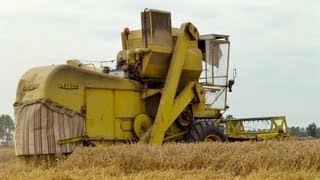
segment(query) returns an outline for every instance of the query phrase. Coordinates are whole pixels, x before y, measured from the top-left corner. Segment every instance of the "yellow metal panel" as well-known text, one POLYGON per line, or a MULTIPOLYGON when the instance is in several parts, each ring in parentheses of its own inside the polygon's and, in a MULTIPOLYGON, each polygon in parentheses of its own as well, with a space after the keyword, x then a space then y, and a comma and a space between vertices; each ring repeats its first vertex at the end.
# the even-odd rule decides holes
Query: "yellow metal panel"
POLYGON ((142 93, 141 98, 144 99, 154 95, 161 92, 161 89, 144 89, 142 93))
MULTIPOLYGON (((164 78, 168 70, 171 59, 172 46, 171 48, 171 52, 164 52, 160 51, 157 49, 152 49, 152 52, 144 56, 142 62, 142 75, 148 77, 153 77, 164 78)), ((164 50, 167 48, 161 48, 164 50)))
POLYGON ((199 102, 201 103, 192 104, 192 109, 194 117, 199 118, 206 118, 217 119, 221 117, 221 114, 219 109, 216 109, 206 108, 206 106, 204 102, 199 102))
POLYGON ((49 66, 34 68, 25 73, 21 79, 17 91, 16 102, 19 103, 27 101, 32 101, 40 99, 48 99, 65 107, 75 111, 81 113, 81 106, 85 106, 85 88, 88 87, 103 89, 115 89, 136 91, 141 90, 142 87, 139 82, 102 73, 87 70, 69 65, 57 65, 53 66, 49 66))
POLYGON ((131 140, 135 138, 133 131, 133 119, 129 118, 117 118, 115 121, 115 127, 114 132, 115 130, 115 135, 114 139, 117 140, 131 140))
POLYGON ((114 115, 114 95, 113 90, 95 89, 87 89, 86 92, 86 106, 87 110, 86 125, 86 134, 90 137, 94 137, 113 138, 114 136, 114 128, 115 124, 114 115))
POLYGON ((132 49, 140 47, 141 47, 145 46, 143 44, 142 35, 142 31, 140 30, 134 30, 129 32, 131 33, 128 36, 128 47, 127 45, 126 49, 132 49))
POLYGON ((125 91, 119 90, 115 92, 115 117, 120 118, 133 118, 143 110, 142 108, 141 95, 139 91, 125 91))
POLYGON ((119 139, 126 140, 134 139, 135 137, 133 130, 133 121, 135 116, 143 112, 145 108, 141 99, 141 95, 139 91, 133 91, 117 90, 114 92, 114 96, 115 100, 114 103, 115 119, 116 117, 115 124, 115 139, 119 139))

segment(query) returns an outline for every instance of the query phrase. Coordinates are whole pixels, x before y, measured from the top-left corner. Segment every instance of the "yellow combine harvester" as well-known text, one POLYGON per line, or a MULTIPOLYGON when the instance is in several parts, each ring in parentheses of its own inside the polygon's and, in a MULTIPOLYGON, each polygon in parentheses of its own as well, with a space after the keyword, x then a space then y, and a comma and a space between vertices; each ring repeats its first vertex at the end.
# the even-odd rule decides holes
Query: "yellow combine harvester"
POLYGON ((190 23, 183 23, 180 28, 171 28, 171 14, 165 11, 146 9, 141 14, 141 30, 130 30, 126 27, 121 34, 123 49, 117 54, 116 69, 112 70, 108 67, 98 68, 84 64, 77 60, 70 60, 64 65, 54 65, 32 68, 23 75, 18 85, 16 101, 14 105, 16 122, 15 141, 16 155, 35 155, 65 153, 71 153, 78 145, 117 144, 131 142, 155 144, 161 144, 165 142, 226 141, 226 135, 210 120, 220 118, 223 111, 227 109, 226 101, 228 88, 230 92, 234 81, 228 80, 229 48, 230 44, 228 36, 215 34, 200 35, 196 27, 190 23), (210 102, 206 100, 206 94, 214 99, 210 102))
POLYGON ((241 141, 254 140, 258 141, 269 140, 281 140, 279 141, 288 140, 289 138, 289 132, 285 117, 283 116, 277 116, 273 117, 265 117, 249 118, 233 119, 229 119, 222 121, 226 126, 226 133, 229 141, 241 141), (256 123, 262 123, 266 123, 270 126, 268 127, 259 127, 255 125, 254 130, 250 128, 246 127, 246 124, 253 124, 251 126, 256 123), (260 130, 255 129, 258 127, 260 130))

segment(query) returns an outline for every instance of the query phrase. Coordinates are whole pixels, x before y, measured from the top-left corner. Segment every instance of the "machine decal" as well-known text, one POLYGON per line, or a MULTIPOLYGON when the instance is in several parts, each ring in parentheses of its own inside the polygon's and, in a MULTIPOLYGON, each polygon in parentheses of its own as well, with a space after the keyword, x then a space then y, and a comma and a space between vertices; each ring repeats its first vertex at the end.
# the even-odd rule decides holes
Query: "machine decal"
POLYGON ((70 90, 75 89, 79 89, 79 88, 78 84, 72 83, 61 83, 57 85, 59 86, 58 87, 62 89, 69 89, 70 90))
POLYGON ((40 85, 38 84, 26 84, 25 86, 24 84, 23 91, 31 91, 35 89, 39 88, 40 85))

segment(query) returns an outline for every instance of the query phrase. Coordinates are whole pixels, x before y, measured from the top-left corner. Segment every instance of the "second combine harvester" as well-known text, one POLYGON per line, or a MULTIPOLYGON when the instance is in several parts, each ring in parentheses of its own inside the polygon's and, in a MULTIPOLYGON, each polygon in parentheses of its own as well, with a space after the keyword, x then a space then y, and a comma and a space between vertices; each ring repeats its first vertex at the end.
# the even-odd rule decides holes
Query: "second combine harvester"
POLYGON ((228 92, 235 81, 228 79, 229 48, 230 44, 228 36, 215 34, 200 35, 196 27, 190 23, 183 23, 180 28, 171 28, 171 13, 163 11, 147 9, 141 13, 141 30, 130 31, 127 27, 122 33, 122 43, 123 49, 117 54, 117 68, 110 71, 107 67, 99 69, 81 63, 75 60, 68 61, 66 65, 53 65, 33 68, 24 74, 19 83, 15 105, 16 128, 15 135, 16 155, 36 155, 66 153, 72 152, 77 145, 117 144, 128 142, 137 142, 153 144, 161 144, 165 142, 176 141, 192 142, 197 141, 226 141, 226 135, 211 121, 221 117, 223 111, 227 109, 226 101, 228 92))

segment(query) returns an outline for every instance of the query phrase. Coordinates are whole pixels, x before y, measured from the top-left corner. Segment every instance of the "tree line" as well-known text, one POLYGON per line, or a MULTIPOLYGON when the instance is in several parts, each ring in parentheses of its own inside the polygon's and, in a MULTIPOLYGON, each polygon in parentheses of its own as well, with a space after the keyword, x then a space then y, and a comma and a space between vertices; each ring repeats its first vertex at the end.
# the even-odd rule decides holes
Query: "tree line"
POLYGON ((293 135, 303 137, 308 137, 308 136, 316 138, 320 138, 320 127, 316 127, 318 126, 314 123, 311 123, 313 124, 309 124, 306 128, 303 127, 293 126, 289 128, 290 134, 293 135))

